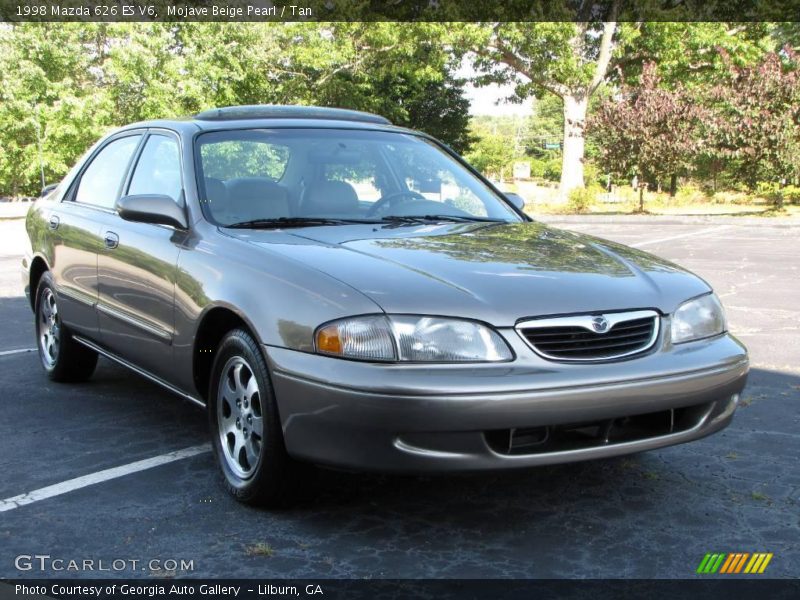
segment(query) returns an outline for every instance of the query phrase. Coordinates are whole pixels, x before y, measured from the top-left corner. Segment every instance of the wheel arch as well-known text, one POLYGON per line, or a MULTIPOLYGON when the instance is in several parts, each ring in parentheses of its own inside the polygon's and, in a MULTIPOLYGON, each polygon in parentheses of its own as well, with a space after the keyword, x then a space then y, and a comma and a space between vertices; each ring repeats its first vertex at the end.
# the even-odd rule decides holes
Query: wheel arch
POLYGON ((248 332, 261 347, 261 342, 256 330, 244 315, 234 308, 226 305, 215 305, 207 308, 200 318, 194 337, 192 355, 192 369, 194 386, 204 402, 208 402, 207 393, 212 367, 217 348, 226 334, 235 329, 240 328, 248 332))
POLYGON ((37 289, 40 280, 44 273, 50 270, 48 263, 41 255, 35 255, 31 261, 29 272, 29 302, 32 310, 35 310, 37 289))

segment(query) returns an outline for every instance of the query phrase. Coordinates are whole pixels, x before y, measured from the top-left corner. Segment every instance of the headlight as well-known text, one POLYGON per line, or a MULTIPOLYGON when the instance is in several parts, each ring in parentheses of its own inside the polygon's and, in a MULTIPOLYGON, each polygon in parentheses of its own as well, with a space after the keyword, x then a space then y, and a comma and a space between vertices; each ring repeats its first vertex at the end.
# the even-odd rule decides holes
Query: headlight
POLYGON ((726 329, 726 324, 722 306, 716 295, 712 293, 686 302, 679 307, 672 316, 671 335, 672 343, 676 344, 714 336, 723 333, 726 329))
POLYGON ((507 344, 497 332, 487 326, 471 321, 447 318, 408 316, 384 316, 380 315, 344 319, 321 326, 315 334, 315 348, 320 353, 355 359, 379 361, 434 362, 493 362, 511 360, 513 356, 507 344))

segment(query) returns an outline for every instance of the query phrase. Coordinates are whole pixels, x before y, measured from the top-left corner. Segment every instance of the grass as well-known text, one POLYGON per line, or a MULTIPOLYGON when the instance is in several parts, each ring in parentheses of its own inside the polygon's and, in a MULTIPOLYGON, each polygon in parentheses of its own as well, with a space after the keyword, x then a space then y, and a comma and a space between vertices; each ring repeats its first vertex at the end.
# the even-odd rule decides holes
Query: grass
POLYGON ((264 543, 258 543, 256 544, 250 545, 245 548, 245 553, 249 556, 255 556, 272 557, 275 553, 274 549, 268 544, 264 543))
POLYGON ((755 491, 754 490, 751 494, 751 498, 754 500, 758 501, 762 501, 769 502, 771 499, 765 494, 761 492, 755 491))
MULTIPOLYGON (((785 204, 783 209, 777 210, 769 199, 755 195, 737 192, 719 192, 710 196, 695 188, 688 186, 672 198, 667 193, 645 192, 644 213, 654 215, 677 216, 742 216, 775 217, 800 216, 800 204, 785 204)), ((518 182, 513 188, 527 200, 526 210, 533 214, 577 214, 574 203, 566 202, 561 199, 557 186, 547 186, 529 182, 518 182)), ((593 199, 587 207, 579 212, 585 214, 608 215, 636 214, 639 206, 638 193, 629 186, 618 187, 612 195, 597 187, 589 188, 593 199)))

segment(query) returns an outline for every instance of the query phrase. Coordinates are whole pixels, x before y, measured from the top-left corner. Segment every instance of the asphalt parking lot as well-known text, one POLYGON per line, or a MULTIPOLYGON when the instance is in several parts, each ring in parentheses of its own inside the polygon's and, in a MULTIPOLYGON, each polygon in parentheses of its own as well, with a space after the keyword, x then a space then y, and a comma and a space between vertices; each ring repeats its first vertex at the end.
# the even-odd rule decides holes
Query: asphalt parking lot
MULTIPOLYGON (((141 561, 136 568, 84 575, 158 577, 174 575, 145 565, 152 559, 193 561, 193 568, 176 574, 207 577, 399 578, 690 577, 706 552, 773 552, 767 576, 800 577, 800 319, 800 225, 764 220, 564 219, 562 226, 637 246, 694 270, 714 286, 726 306, 731 329, 750 347, 753 370, 734 423, 721 433, 701 441, 636 456, 499 474, 422 477, 393 477, 320 471, 297 508, 272 512, 244 507, 227 497, 210 453, 199 451, 193 456, 15 507, 0 511, 0 578, 77 576, 52 570, 19 571, 14 565, 17 555, 41 555, 67 560, 141 561)), ((33 352, 32 316, 18 281, 20 221, 0 221, 0 495, 0 501, 80 477, 207 442, 205 417, 197 408, 103 359, 89 384, 57 385, 47 381, 33 352)))

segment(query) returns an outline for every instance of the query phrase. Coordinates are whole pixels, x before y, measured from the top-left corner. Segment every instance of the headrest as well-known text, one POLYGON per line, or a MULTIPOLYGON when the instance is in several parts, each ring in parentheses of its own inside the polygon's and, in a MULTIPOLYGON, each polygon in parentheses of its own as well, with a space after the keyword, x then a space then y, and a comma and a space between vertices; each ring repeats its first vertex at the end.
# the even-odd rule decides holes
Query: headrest
POLYGON ((359 212, 359 202, 356 192, 349 183, 338 181, 322 181, 314 184, 307 190, 303 207, 303 213, 308 216, 317 216, 340 215, 346 214, 355 215, 359 212))
POLYGON ((265 178, 252 177, 233 179, 227 182, 228 206, 228 213, 232 221, 252 220, 251 219, 290 217, 289 203, 287 190, 279 184, 265 178))

